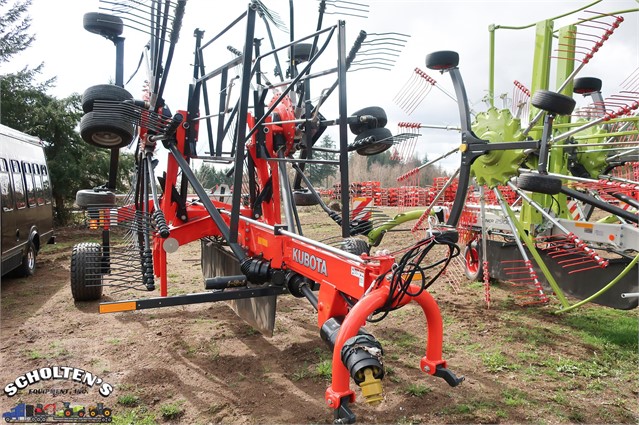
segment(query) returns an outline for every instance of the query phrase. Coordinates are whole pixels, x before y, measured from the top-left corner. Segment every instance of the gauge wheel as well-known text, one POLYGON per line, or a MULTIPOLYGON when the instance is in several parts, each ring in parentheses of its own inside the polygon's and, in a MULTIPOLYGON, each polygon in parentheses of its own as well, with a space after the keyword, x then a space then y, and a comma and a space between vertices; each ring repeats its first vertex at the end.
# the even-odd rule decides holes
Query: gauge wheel
POLYGON ((114 39, 122 34, 124 27, 122 19, 116 16, 97 12, 88 12, 83 17, 83 25, 84 29, 92 33, 100 35, 110 39, 114 39))
POLYGON ((388 121, 387 116, 383 108, 375 106, 360 109, 351 115, 358 118, 357 122, 349 124, 349 128, 352 133, 356 135, 373 128, 380 128, 385 127, 388 121), (367 122, 360 122, 359 119, 364 116, 370 116, 375 119, 367 122))
POLYGON ((369 254, 370 250, 370 247, 366 241, 362 239, 356 238, 346 238, 341 242, 340 247, 342 250, 355 255, 369 254))
POLYGON ((355 150, 359 155, 366 156, 372 156, 383 152, 393 146, 393 137, 391 131, 385 128, 374 128, 363 132, 356 137, 354 142, 349 146, 348 150, 351 151, 355 150))
POLYGON ((71 259, 71 287, 72 295, 75 301, 92 301, 100 299, 103 290, 102 281, 102 252, 101 245, 97 243, 80 243, 73 247, 71 259))
POLYGON ((517 186, 521 189, 527 191, 553 195, 560 193, 562 185, 561 180, 558 178, 550 176, 530 173, 531 174, 522 174, 517 179, 517 186))
POLYGON ((602 85, 602 80, 598 78, 592 77, 583 77, 579 78, 576 78, 573 83, 573 92, 578 94, 587 95, 592 93, 601 91, 602 85))
POLYGON ((471 243, 467 244, 464 251, 465 267, 465 274, 468 279, 472 281, 482 281, 483 277, 483 266, 480 252, 478 248, 478 244, 477 241, 472 241, 471 243))
POLYGON ((119 86, 111 84, 102 84, 93 86, 86 89, 82 96, 81 102, 82 104, 82 108, 85 113, 92 112, 94 108, 94 101, 109 101, 120 102, 134 98, 127 90, 119 86))
POLYGON ((80 124, 80 133, 83 140, 89 144, 94 146, 111 149, 120 148, 124 147, 130 144, 134 137, 135 127, 131 120, 122 114, 115 113, 107 117, 103 114, 97 114, 94 111, 86 113, 81 119, 80 124))
POLYGON ((293 191, 293 196, 296 206, 311 206, 318 205, 319 201, 315 195, 311 191, 307 189, 302 189, 293 191))
POLYGON ((433 70, 445 70, 457 67, 459 63, 459 53, 452 51, 439 51, 428 54, 425 59, 426 67, 433 70))
POLYGON ((571 97, 562 94, 544 90, 538 90, 533 96, 530 103, 537 108, 557 115, 570 115, 574 109, 576 104, 575 100, 571 97))

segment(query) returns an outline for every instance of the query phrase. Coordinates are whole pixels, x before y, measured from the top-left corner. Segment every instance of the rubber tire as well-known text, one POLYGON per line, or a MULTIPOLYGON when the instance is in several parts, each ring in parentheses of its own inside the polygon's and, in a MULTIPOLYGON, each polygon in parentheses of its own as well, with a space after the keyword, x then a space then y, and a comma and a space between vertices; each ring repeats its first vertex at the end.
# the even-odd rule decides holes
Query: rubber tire
POLYGON ((115 114, 107 119, 104 117, 95 117, 93 112, 88 112, 81 118, 80 127, 80 132, 83 140, 89 144, 99 147, 112 149, 125 147, 130 144, 133 139, 135 128, 131 120, 122 115, 115 114))
POLYGON ((349 124, 350 131, 354 134, 358 135, 365 131, 375 128, 380 128, 385 127, 388 121, 386 113, 382 107, 373 106, 361 109, 350 115, 353 116, 359 117, 367 115, 375 117, 377 121, 375 126, 375 122, 368 122, 364 123, 360 122, 354 123, 349 124))
POLYGON ((439 51, 428 54, 425 59, 425 63, 427 68, 440 71, 451 69, 457 67, 459 63, 459 53, 452 51, 439 51))
POLYGON ((539 109, 558 115, 570 115, 573 111, 576 104, 575 100, 571 97, 558 93, 546 90, 538 90, 533 96, 531 101, 532 105, 539 109))
POLYGON ((37 250, 35 245, 31 240, 27 244, 25 252, 23 255, 21 264, 17 271, 20 276, 26 277, 34 275, 36 268, 36 264, 37 250))
POLYGON ((111 415, 111 410, 108 408, 104 408, 102 414, 106 417, 110 417, 111 415))
POLYGON ((592 94, 590 93, 600 92, 602 87, 602 80, 598 78, 592 77, 583 77, 574 79, 573 86, 573 92, 578 94, 587 95, 592 94))
POLYGON ((318 205, 319 201, 315 195, 311 191, 307 189, 303 189, 299 190, 295 190, 293 193, 293 197, 296 205, 299 206, 311 206, 318 205))
POLYGON ((116 85, 108 84, 102 84, 89 87, 83 93, 81 101, 83 111, 86 113, 93 111, 95 101, 113 101, 118 102, 133 99, 133 96, 125 89, 116 85))
POLYGON ((81 208, 86 208, 90 206, 111 206, 115 205, 116 201, 116 197, 114 193, 109 191, 97 191, 90 189, 86 189, 80 190, 76 193, 76 199, 75 203, 81 208))
POLYGON ((342 241, 339 248, 354 255, 369 254, 370 250, 370 247, 366 241, 362 239, 356 238, 347 238, 342 241))
POLYGON ((537 174, 522 174, 517 179, 517 186, 521 189, 527 191, 541 193, 551 195, 555 195, 561 192, 562 183, 560 179, 555 177, 537 174))
POLYGON ((101 245, 97 243, 80 243, 73 247, 71 259, 71 287, 72 295, 75 301, 94 301, 99 299, 102 295, 103 288, 101 284, 102 276, 100 275, 101 261, 101 245))
POLYGON ((98 12, 90 12, 83 15, 83 25, 84 29, 92 33, 100 35, 107 38, 112 39, 119 36, 123 33, 124 27, 122 19, 116 16, 98 12))
POLYGON ((78 417, 84 417, 86 413, 85 412, 84 410, 81 410, 77 412, 78 417))
POLYGON ((355 139, 354 143, 349 146, 348 150, 351 151, 355 150, 359 154, 363 156, 369 156, 381 153, 393 146, 393 137, 391 131, 385 128, 373 128, 375 129, 370 129, 358 135, 355 139))
POLYGON ((464 270, 466 277, 470 280, 474 282, 483 281, 483 262, 481 258, 480 258, 477 241, 473 241, 466 245, 464 252, 464 263, 465 265, 464 270))
POLYGON ((89 412, 89 416, 92 417, 96 417, 97 415, 97 411, 95 409, 91 409, 89 412))
MULTIPOLYGON (((298 64, 308 61, 311 55, 311 51, 312 45, 311 43, 299 43, 294 45, 294 61, 298 64)), ((288 49, 289 60, 290 56, 291 49, 288 49)), ((317 52, 317 47, 314 51, 317 52)))

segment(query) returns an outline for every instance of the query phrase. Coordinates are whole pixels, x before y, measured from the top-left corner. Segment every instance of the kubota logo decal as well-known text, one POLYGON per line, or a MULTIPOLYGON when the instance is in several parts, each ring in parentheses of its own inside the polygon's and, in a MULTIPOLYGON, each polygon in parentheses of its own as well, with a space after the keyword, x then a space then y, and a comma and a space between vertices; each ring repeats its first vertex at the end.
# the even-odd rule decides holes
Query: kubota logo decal
POLYGON ((313 271, 320 273, 328 277, 327 270, 326 261, 323 259, 316 256, 300 250, 301 249, 293 248, 292 256, 294 261, 308 268, 313 271))

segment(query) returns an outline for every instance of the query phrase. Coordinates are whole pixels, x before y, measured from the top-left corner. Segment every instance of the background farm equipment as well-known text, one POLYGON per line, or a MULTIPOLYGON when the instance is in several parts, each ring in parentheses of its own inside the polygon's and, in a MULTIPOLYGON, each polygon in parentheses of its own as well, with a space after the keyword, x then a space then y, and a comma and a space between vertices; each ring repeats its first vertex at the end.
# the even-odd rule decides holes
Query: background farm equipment
MULTIPOLYGON (((584 13, 575 24, 553 30, 554 21, 570 14, 522 27, 502 27, 506 29, 536 28, 531 90, 515 80, 511 109, 495 107, 494 79, 495 71, 495 31, 503 26, 491 25, 490 78, 487 111, 478 113, 470 109, 457 64, 459 59, 455 52, 435 52, 426 58, 426 68, 451 75, 461 120, 460 127, 442 126, 438 128, 462 132, 460 169, 445 183, 412 230, 423 235, 423 223, 436 205, 449 207, 451 212, 447 223, 458 228, 461 244, 465 245, 466 277, 485 282, 487 302, 491 279, 508 281, 520 287, 520 304, 546 303, 553 292, 562 305, 560 311, 566 311, 590 301, 618 309, 631 309, 637 306, 636 298, 622 296, 637 291, 637 176, 631 172, 637 167, 637 121, 636 70, 623 82, 620 92, 604 98, 601 92, 602 80, 591 77, 575 78, 624 21, 620 13, 596 13, 582 8, 572 13, 584 13), (573 94, 591 99, 591 103, 575 110, 573 94), (557 92, 549 92, 551 67, 555 67, 557 92), (580 298, 579 302, 571 303, 566 295, 580 298)), ((408 187, 421 171, 417 168, 399 177, 398 181, 408 187)), ((423 89, 412 87, 413 102, 422 102, 423 89)), ((415 129, 438 127, 416 123, 399 123, 404 127, 415 129)), ((435 80, 419 69, 419 83, 426 79, 434 86, 435 80)), ((406 97, 408 88, 404 87, 396 100, 406 97)), ((449 157, 456 149, 437 159, 449 157)), ((636 8, 622 13, 635 13, 636 8)))

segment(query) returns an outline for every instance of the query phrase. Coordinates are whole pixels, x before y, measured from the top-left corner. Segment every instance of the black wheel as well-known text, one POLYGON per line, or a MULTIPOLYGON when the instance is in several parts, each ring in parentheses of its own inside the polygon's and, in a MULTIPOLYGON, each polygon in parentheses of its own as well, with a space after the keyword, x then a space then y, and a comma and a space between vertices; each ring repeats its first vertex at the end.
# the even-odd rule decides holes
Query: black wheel
MULTIPOLYGON (((309 60, 311 56, 311 52, 312 44, 308 43, 300 43, 295 45, 291 47, 294 49, 294 53, 293 58, 297 64, 302 63, 309 60)), ((289 60, 290 58, 290 48, 289 50, 289 60)))
POLYGON ((91 409, 89 412, 89 416, 92 417, 96 417, 97 415, 97 411, 95 409, 91 409))
POLYGON ((85 411, 83 410, 81 410, 77 412, 78 417, 84 417, 85 415, 85 411))
POLYGON ((126 89, 112 84, 102 84, 90 87, 86 89, 82 96, 82 108, 85 113, 93 111, 94 103, 96 101, 122 101, 132 99, 133 97, 126 89))
POLYGON ((342 241, 339 248, 354 255, 369 254, 370 250, 370 246, 368 244, 365 240, 357 238, 347 238, 342 241))
POLYGON ((318 205, 319 201, 315 195, 311 191, 307 189, 303 189, 299 190, 295 190, 293 193, 293 197, 296 205, 299 206, 309 206, 318 205))
POLYGON ((358 122, 349 124, 349 128, 353 134, 358 135, 367 130, 375 128, 381 128, 386 126, 388 120, 385 111, 380 107, 373 106, 361 109, 351 115, 358 117, 358 122), (360 118, 365 116, 369 116, 375 118, 364 122, 360 122, 360 118))
POLYGON ((104 408, 103 411, 103 415, 106 417, 110 417, 111 415, 111 410, 108 408, 104 408))
POLYGON ((532 105, 539 109, 558 115, 570 115, 574 109, 576 104, 574 99, 566 95, 545 90, 538 90, 533 96, 531 100, 532 105))
POLYGON ((459 63, 459 53, 452 51, 437 51, 439 52, 434 52, 427 55, 425 61, 426 67, 433 70, 445 70, 457 67, 459 63))
POLYGON ((75 301, 91 301, 98 300, 102 295, 102 276, 100 272, 101 268, 101 246, 96 243, 80 243, 73 247, 71 262, 71 289, 73 297, 75 301))
POLYGON ((19 274, 26 277, 31 276, 35 273, 36 265, 36 260, 37 250, 35 244, 31 241, 29 241, 23 254, 22 262, 18 270, 19 274))
POLYGON ((466 246, 464 252, 465 266, 464 270, 467 278, 472 281, 483 281, 483 270, 482 263, 483 263, 478 247, 477 241, 473 241, 466 246))
POLYGON ((133 139, 134 135, 134 126, 131 120, 120 114, 115 114, 108 118, 100 115, 96 117, 94 112, 88 112, 82 118, 80 124, 80 132, 83 140, 92 145, 105 148, 120 148, 129 145, 133 139))
POLYGON ((90 189, 86 189, 80 190, 76 193, 76 199, 75 203, 81 208, 86 208, 90 206, 111 206, 115 205, 116 201, 116 197, 114 193, 109 191, 97 191, 90 189))
POLYGON ((517 186, 522 190, 546 194, 553 195, 560 193, 562 185, 561 179, 551 176, 536 174, 522 174, 517 179, 517 186))
POLYGON ((359 154, 365 156, 369 156, 381 153, 390 148, 393 144, 393 137, 391 131, 385 128, 374 128, 363 132, 356 137, 354 142, 349 146, 348 150, 351 151, 355 150, 359 154))
POLYGON ((579 78, 576 78, 573 83, 573 92, 578 94, 587 95, 592 93, 601 91, 602 85, 602 80, 598 78, 592 77, 583 77, 579 78))
POLYGON ((122 19, 116 16, 97 12, 89 12, 84 15, 83 20, 83 25, 84 29, 92 33, 94 33, 110 39, 114 39, 122 34, 124 27, 122 19))

